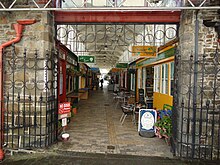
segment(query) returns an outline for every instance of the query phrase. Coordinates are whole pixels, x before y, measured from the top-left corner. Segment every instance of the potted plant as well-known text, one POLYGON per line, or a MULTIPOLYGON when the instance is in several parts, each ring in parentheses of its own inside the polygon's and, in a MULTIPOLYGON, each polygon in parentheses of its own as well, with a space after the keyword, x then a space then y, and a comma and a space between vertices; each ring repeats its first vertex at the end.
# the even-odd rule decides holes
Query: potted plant
POLYGON ((72 111, 74 115, 77 114, 77 105, 73 105, 72 107, 72 111))
POLYGON ((155 124, 156 132, 155 134, 160 138, 165 138, 166 141, 169 145, 170 139, 170 138, 172 135, 172 123, 171 116, 167 115, 165 115, 161 118, 159 118, 155 124))

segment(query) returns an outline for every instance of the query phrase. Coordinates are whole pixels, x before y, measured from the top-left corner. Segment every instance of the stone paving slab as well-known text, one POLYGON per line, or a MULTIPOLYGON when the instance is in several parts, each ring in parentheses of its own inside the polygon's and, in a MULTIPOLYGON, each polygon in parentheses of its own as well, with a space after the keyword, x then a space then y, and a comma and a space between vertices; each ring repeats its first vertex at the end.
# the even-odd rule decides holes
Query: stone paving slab
POLYGON ((52 146, 53 150, 72 151, 76 152, 97 153, 108 153, 130 155, 155 156, 167 157, 172 158, 172 154, 170 151, 170 146, 167 146, 164 140, 156 137, 152 138, 147 138, 139 136, 137 129, 137 126, 134 125, 130 116, 126 118, 124 123, 122 126, 119 120, 121 116, 122 112, 119 105, 115 110, 116 103, 113 99, 113 95, 111 91, 110 92, 105 89, 104 90, 90 91, 90 96, 88 100, 80 100, 79 104, 79 108, 78 112, 71 121, 66 131, 70 134, 70 139, 66 142, 59 142, 58 145, 52 146))
POLYGON ((34 152, 30 154, 19 152, 12 156, 6 154, 6 158, 0 164, 7 165, 215 165, 220 163, 215 161, 210 162, 200 161, 191 161, 187 162, 173 158, 170 148, 162 139, 154 138, 145 138, 138 135, 137 126, 134 125, 129 117, 126 119, 123 125, 120 124, 119 120, 122 113, 120 108, 115 109, 115 103, 112 98, 114 96, 106 90, 100 91, 91 91, 89 100, 81 100, 80 103, 78 112, 68 126, 67 131, 70 135, 70 140, 63 142, 59 142, 48 149, 40 150, 40 152, 34 152))

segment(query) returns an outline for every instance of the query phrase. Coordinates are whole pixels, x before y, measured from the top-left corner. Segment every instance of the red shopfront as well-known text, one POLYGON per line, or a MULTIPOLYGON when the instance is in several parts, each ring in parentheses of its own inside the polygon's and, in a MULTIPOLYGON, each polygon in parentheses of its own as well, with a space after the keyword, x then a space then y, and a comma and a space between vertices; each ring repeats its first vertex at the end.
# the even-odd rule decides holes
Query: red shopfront
POLYGON ((58 77, 58 102, 61 103, 66 101, 66 67, 67 61, 66 63, 67 55, 67 51, 65 49, 67 48, 63 45, 58 44, 60 45, 58 46, 57 47, 59 51, 59 60, 58 77))

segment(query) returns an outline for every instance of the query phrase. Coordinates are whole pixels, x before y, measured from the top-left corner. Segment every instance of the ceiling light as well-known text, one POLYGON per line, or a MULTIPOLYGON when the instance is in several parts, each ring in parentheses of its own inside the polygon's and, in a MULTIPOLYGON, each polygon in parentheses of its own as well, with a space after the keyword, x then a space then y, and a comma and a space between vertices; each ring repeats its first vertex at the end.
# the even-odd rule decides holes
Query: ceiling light
POLYGON ((108 49, 107 45, 105 45, 104 48, 106 51, 108 49))

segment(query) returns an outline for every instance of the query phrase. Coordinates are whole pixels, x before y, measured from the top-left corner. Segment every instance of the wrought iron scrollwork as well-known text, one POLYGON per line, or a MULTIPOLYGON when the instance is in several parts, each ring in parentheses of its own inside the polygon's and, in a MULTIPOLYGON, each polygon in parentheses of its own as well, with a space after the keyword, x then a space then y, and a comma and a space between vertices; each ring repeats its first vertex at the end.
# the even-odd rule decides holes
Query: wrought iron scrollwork
POLYGON ((18 149, 19 148, 28 149, 45 147, 50 145, 57 140, 57 117, 58 119, 57 110, 57 83, 58 55, 53 51, 47 52, 46 57, 40 56, 39 51, 36 50, 32 52, 25 49, 23 55, 16 53, 14 45, 12 51, 4 54, 4 67, 5 71, 4 78, 4 84, 5 98, 5 120, 4 124, 5 132, 5 142, 8 148, 18 149))
POLYGON ((216 51, 209 55, 204 54, 198 56, 198 60, 194 60, 193 55, 192 55, 187 59, 182 59, 180 55, 176 55, 175 70, 176 77, 178 77, 175 82, 174 105, 174 115, 173 119, 174 129, 174 152, 181 157, 192 159, 196 158, 212 160, 213 159, 219 159, 220 145, 220 136, 219 132, 220 128, 220 109, 219 111, 220 104, 219 100, 220 86, 219 88, 220 82, 219 55, 219 51, 217 48, 216 51), (197 74, 197 81, 194 81, 195 74, 197 74), (196 92, 192 89, 197 85, 196 92), (193 98, 196 94, 196 99, 194 102, 193 98), (198 66, 196 71, 194 65, 198 66), (181 76, 178 74, 182 74, 181 76))

